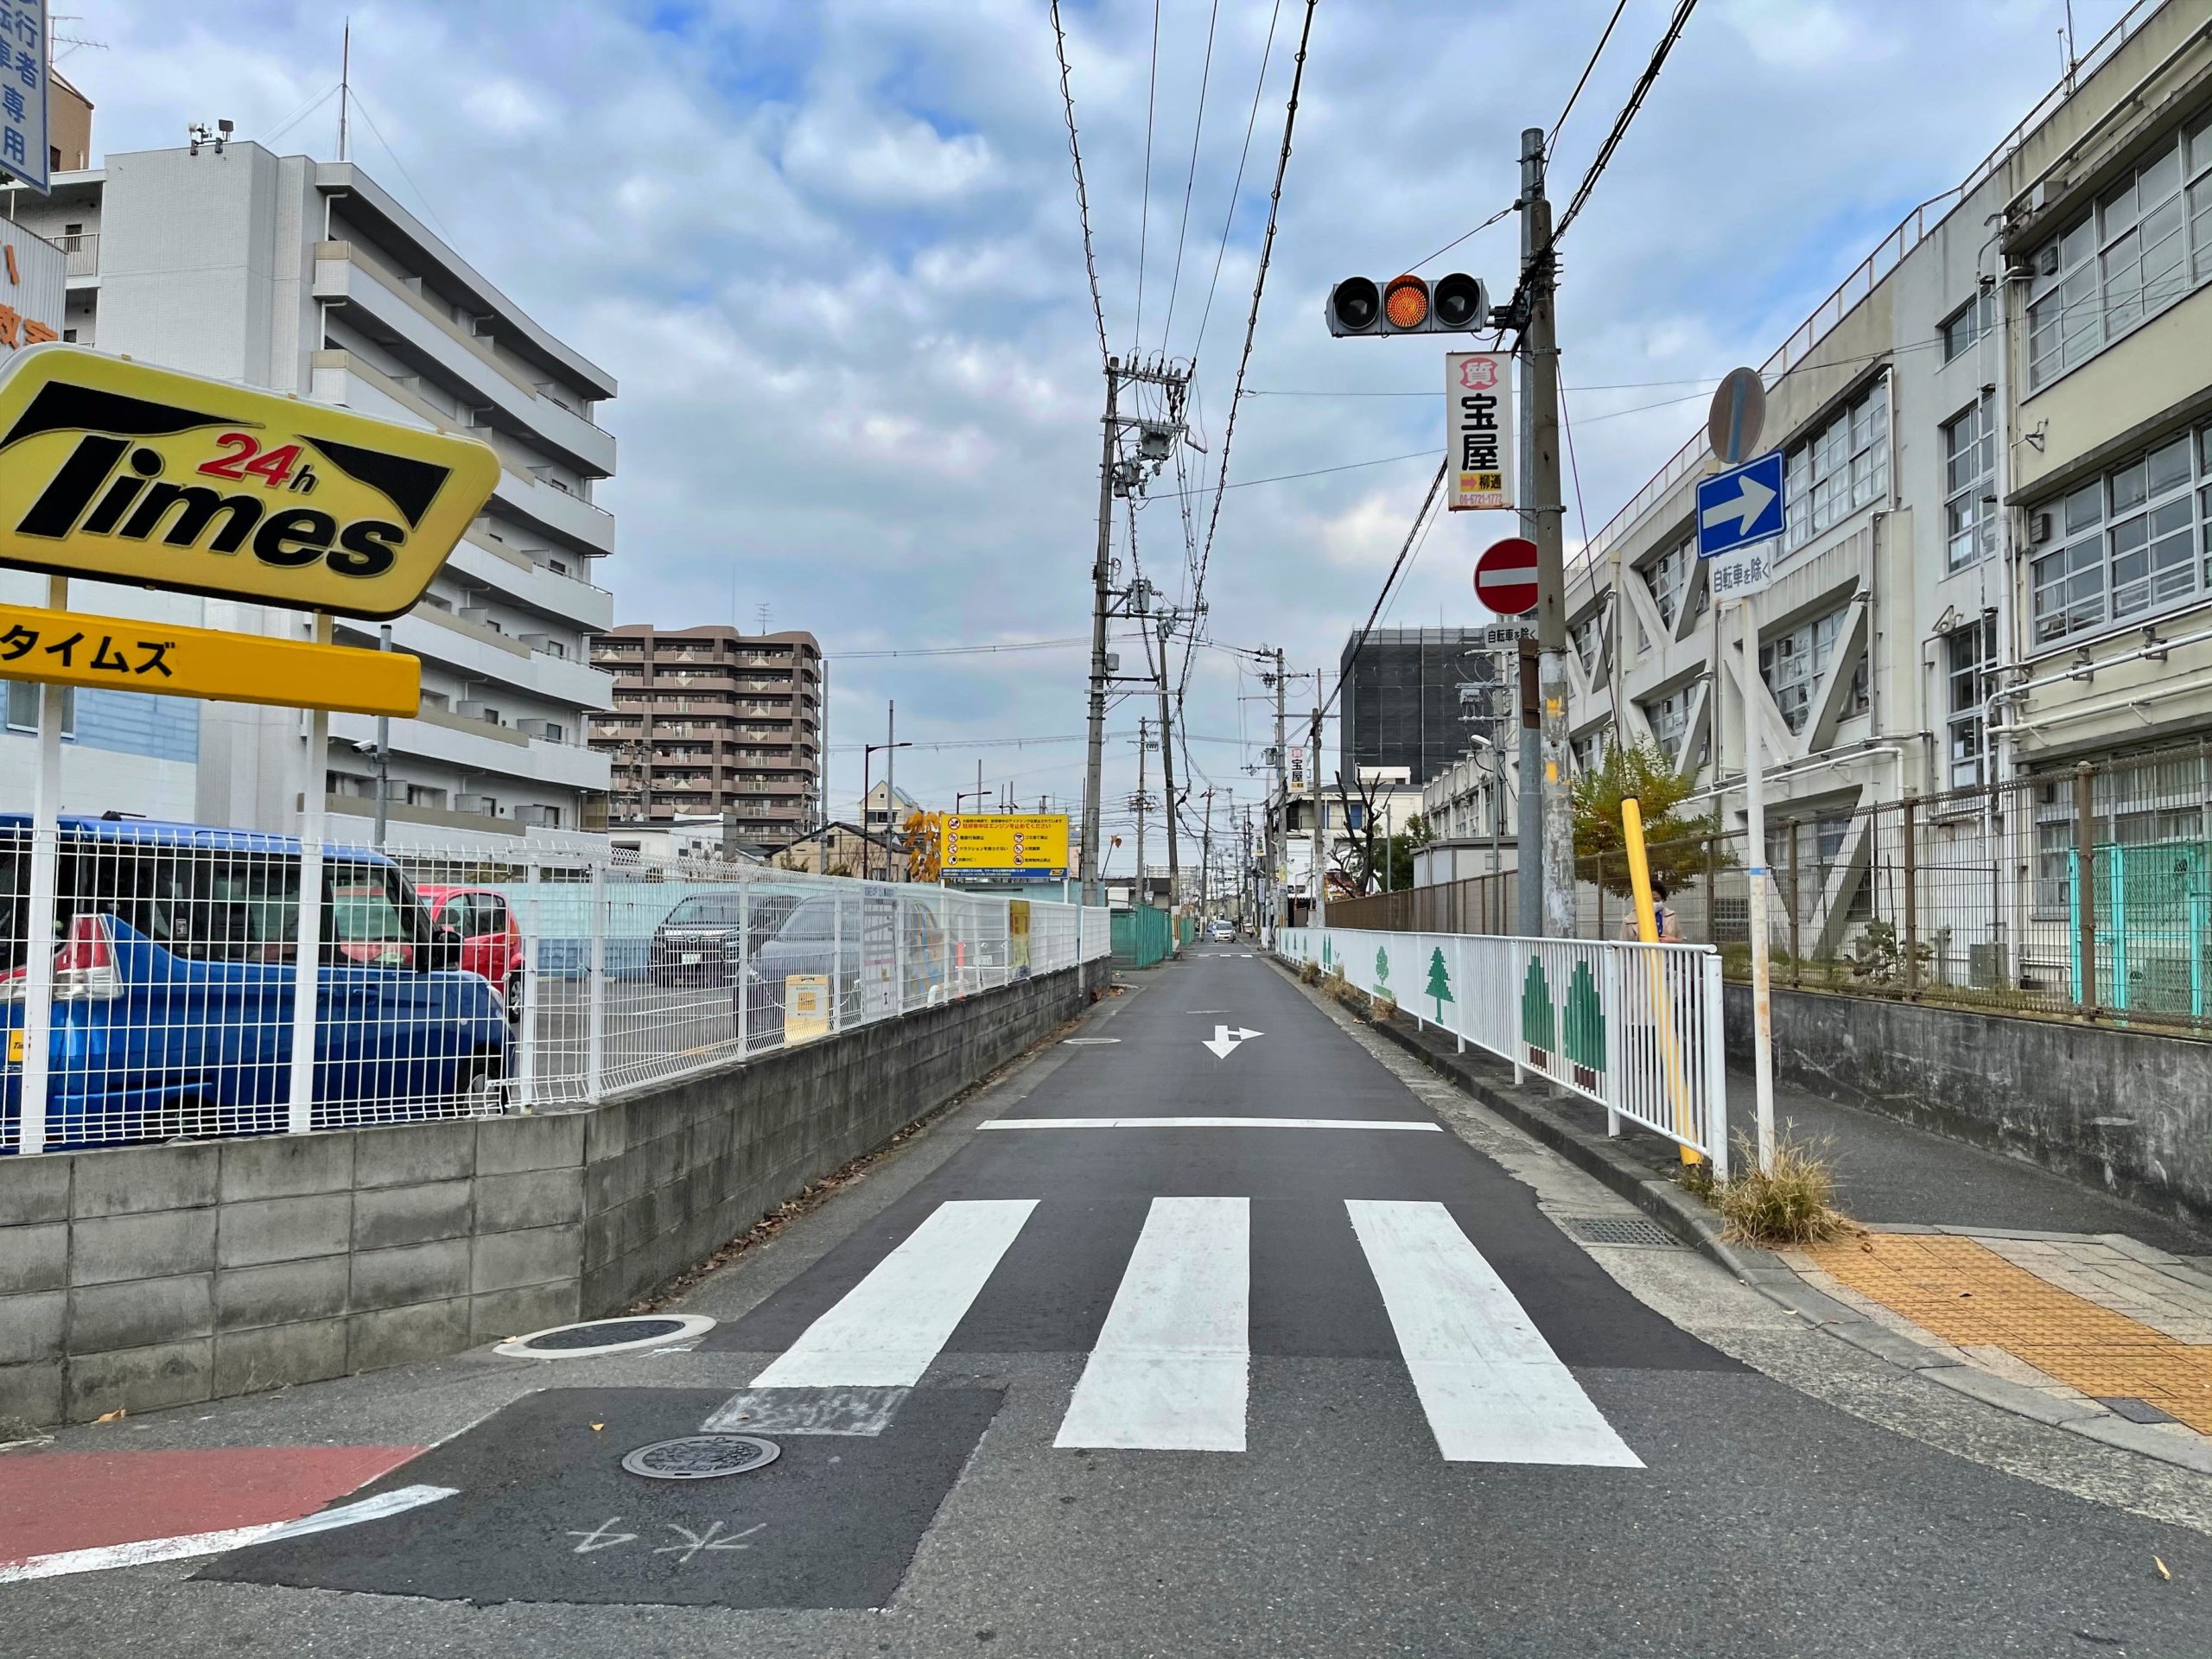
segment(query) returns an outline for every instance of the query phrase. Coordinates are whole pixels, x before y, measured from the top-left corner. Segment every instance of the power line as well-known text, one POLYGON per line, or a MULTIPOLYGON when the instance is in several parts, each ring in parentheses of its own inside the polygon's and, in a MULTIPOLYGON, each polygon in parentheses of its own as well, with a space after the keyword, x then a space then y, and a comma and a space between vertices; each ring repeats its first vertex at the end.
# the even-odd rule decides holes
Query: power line
POLYGON ((1455 248, 1481 232, 1500 222, 1516 211, 1519 205, 1518 200, 1508 204, 1466 232, 1406 268, 1408 272, 1417 272, 1424 266, 1455 248))
POLYGON ((1160 350, 1164 354, 1167 350, 1177 296, 1179 289, 1179 277, 1203 127, 1220 0, 1212 0, 1192 141, 1168 306, 1160 339, 1160 350))
POLYGON ((1141 213, 1140 260, 1130 358, 1135 359, 1141 342, 1141 320, 1148 235, 1148 213, 1161 4, 1160 0, 1154 0, 1147 100, 1147 110, 1141 213))
POLYGON ((1090 645, 1088 638, 1069 638, 949 646, 861 651, 843 651, 824 654, 826 659, 842 662, 858 659, 975 654, 1067 648, 1090 645))
POLYGON ((1103 368, 1111 356, 1103 319, 1099 283, 1089 219, 1087 194, 1073 107, 1070 67, 1066 50, 1066 37, 1060 16, 1059 0, 1052 0, 1051 16, 1054 29, 1068 137, 1090 289, 1103 368))
POLYGON ((1596 182, 1614 154, 1694 10, 1698 0, 1681 0, 1646 68, 1640 76, 1564 213, 1554 226, 1545 248, 1535 250, 1535 259, 1547 258, 1586 203, 1596 182))
POLYGON ((1234 219, 1265 83, 1282 0, 1274 0, 1248 121, 1247 130, 1231 189, 1215 265, 1197 338, 1192 353, 1194 365, 1200 353, 1234 219))
MULTIPOLYGON (((1432 512, 1448 470, 1449 456, 1440 462, 1422 503, 1370 613, 1345 658, 1346 662, 1354 663, 1375 625, 1379 613, 1432 512)), ((1335 689, 1321 704, 1318 713, 1324 717, 1339 696, 1344 688, 1344 677, 1340 674, 1335 689)))
POLYGON ((1614 10, 1553 127, 1546 144, 1548 154, 1555 148, 1559 134, 1588 80, 1625 9, 1627 0, 1618 0, 1614 10))
MULTIPOLYGON (((1179 494, 1200 495, 1284 481, 1288 481, 1416 459, 1427 459, 1437 452, 1433 445, 1421 451, 1284 474, 1247 480, 1216 486, 1202 486, 1192 491, 1173 493, 1179 494)), ((1153 494, 1147 499, 1170 499, 1166 494, 1153 494)))

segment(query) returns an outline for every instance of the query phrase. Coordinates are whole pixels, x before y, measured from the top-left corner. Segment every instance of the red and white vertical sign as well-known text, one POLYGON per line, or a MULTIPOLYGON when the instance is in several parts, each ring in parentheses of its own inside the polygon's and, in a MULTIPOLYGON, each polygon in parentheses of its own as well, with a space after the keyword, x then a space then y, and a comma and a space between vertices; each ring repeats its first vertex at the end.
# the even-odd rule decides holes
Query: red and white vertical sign
POLYGON ((1510 353, 1454 353, 1446 354, 1447 463, 1452 482, 1447 505, 1452 511, 1502 509, 1514 506, 1510 353))

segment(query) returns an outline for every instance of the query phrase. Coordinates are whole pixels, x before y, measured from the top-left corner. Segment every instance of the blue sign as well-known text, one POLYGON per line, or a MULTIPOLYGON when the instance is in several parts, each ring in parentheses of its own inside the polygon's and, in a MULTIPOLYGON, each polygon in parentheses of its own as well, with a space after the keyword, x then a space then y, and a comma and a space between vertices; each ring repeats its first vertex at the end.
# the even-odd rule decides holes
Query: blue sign
POLYGON ((1781 537, 1784 528, 1784 455, 1779 449, 1754 458, 1742 466, 1700 481, 1696 493, 1698 557, 1705 560, 1741 546, 1781 537))

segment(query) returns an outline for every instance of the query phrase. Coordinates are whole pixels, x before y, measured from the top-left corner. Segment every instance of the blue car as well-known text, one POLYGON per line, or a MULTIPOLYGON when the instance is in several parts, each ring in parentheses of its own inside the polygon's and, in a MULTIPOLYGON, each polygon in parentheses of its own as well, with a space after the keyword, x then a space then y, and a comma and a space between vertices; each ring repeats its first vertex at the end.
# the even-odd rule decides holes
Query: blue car
MULTIPOLYGON (((191 1136, 277 1132, 287 1127, 301 862, 297 839, 206 826, 69 815, 60 818, 46 1146, 56 1150, 191 1136)), ((460 937, 438 931, 398 866, 379 855, 350 848, 326 853, 321 901, 322 944, 315 1056, 313 1123, 316 1128, 501 1110, 510 1061, 510 1028, 499 988, 460 967, 460 937)), ((0 1084, 0 1154, 19 1147, 32 860, 29 819, 0 813, 0 1024, 8 1045, 0 1084)))

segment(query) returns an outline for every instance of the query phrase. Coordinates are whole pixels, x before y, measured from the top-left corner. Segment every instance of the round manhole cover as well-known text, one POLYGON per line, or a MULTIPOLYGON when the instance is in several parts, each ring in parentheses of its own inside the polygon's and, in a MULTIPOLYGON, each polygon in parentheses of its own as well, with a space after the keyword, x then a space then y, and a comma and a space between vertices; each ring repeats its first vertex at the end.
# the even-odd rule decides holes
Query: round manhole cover
POLYGON ((671 1314, 591 1320, 549 1328, 499 1344, 493 1351, 504 1357, 545 1359, 587 1357, 692 1341, 713 1328, 715 1320, 702 1315, 671 1314))
POLYGON ((622 1459, 622 1467, 633 1473, 657 1479, 689 1480, 713 1478, 761 1468, 779 1459, 781 1448, 776 1443, 753 1436, 732 1434, 701 1434, 653 1443, 630 1452, 622 1459))

